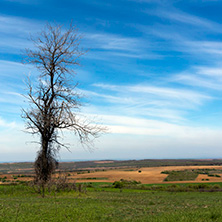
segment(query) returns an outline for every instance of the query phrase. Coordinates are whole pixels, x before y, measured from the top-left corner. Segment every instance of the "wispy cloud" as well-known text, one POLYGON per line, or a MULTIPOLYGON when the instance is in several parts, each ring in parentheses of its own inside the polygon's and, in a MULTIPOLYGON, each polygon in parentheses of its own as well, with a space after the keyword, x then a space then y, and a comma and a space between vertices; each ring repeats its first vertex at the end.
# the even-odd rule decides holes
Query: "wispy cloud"
POLYGON ((207 99, 211 99, 211 97, 207 95, 197 92, 189 90, 185 90, 177 88, 178 89, 172 88, 162 87, 158 87, 146 85, 140 84, 142 85, 126 86, 119 85, 99 84, 94 84, 94 86, 109 90, 121 92, 126 92, 139 93, 142 95, 152 95, 157 96, 160 98, 167 98, 174 99, 179 101, 188 102, 195 104, 202 104, 203 101, 207 99))
POLYGON ((222 81, 218 82, 211 80, 213 79, 206 78, 202 78, 202 77, 190 74, 180 74, 173 77, 173 79, 174 81, 179 82, 183 84, 194 86, 196 86, 204 88, 208 88, 216 90, 222 90, 221 83, 222 85, 222 81))
POLYGON ((212 100, 213 98, 207 94, 198 92, 193 90, 186 90, 184 89, 155 86, 145 85, 146 84, 134 85, 122 85, 100 84, 93 84, 94 88, 94 91, 84 90, 83 94, 88 95, 93 102, 94 100, 94 110, 93 112, 99 115, 103 115, 105 113, 110 112, 116 115, 125 115, 129 117, 133 117, 134 116, 152 118, 156 119, 160 119, 171 122, 185 122, 187 121, 186 117, 190 110, 197 110, 208 101, 212 100))
POLYGON ((157 39, 162 39, 161 44, 156 40, 154 41, 156 45, 157 43, 156 52, 161 55, 162 54, 166 57, 177 57, 174 53, 181 52, 180 57, 186 59, 188 55, 190 59, 192 58, 199 62, 212 63, 219 63, 222 58, 222 44, 220 41, 211 39, 211 41, 207 40, 202 36, 196 35, 193 31, 188 28, 180 32, 176 31, 176 27, 169 27, 166 25, 157 25, 155 29, 151 29, 144 26, 140 26, 139 29, 148 35, 154 35, 157 39))
POLYGON ((25 34, 29 34, 33 27, 34 25, 35 29, 38 25, 38 24, 36 21, 28 19, 22 17, 12 16, 0 15, 0 29, 1 33, 5 33, 10 34, 13 36, 15 35, 19 37, 23 37, 25 34))
POLYGON ((218 66, 214 67, 206 66, 196 66, 193 68, 195 68, 198 74, 207 76, 217 78, 221 78, 222 76, 222 67, 218 66))
POLYGON ((28 40, 30 36, 31 32, 31 30, 35 30, 35 32, 37 32, 41 29, 42 25, 42 24, 37 21, 20 17, 10 16, 0 15, 0 33, 1 39, 0 44, 1 48, 0 51, 6 53, 20 54, 22 52, 19 50, 23 50, 26 48, 31 48, 33 47, 32 43, 28 40))
POLYGON ((221 59, 222 51, 222 42, 214 41, 198 41, 192 40, 194 41, 186 41, 185 45, 189 46, 189 50, 193 49, 192 52, 197 54, 197 53, 201 54, 200 53, 212 54, 210 55, 214 57, 220 56, 221 59))
POLYGON ((9 77, 21 79, 21 77, 28 73, 33 67, 32 65, 25 65, 21 63, 17 62, 10 61, 6 60, 0 60, 0 66, 1 70, 0 75, 3 80, 3 77, 9 77))
POLYGON ((195 67, 191 67, 190 70, 188 70, 179 74, 173 75, 171 79, 172 79, 172 81, 178 82, 185 85, 195 86, 203 88, 207 88, 213 90, 222 91, 222 68, 217 66, 215 67, 206 67, 202 66, 198 67, 199 66, 193 66, 195 67))
POLYGON ((222 59, 222 44, 219 37, 222 33, 222 25, 219 23, 208 19, 203 17, 184 12, 172 6, 167 7, 161 7, 154 9, 147 9, 143 11, 149 16, 154 16, 161 19, 154 26, 138 25, 137 28, 145 34, 147 38, 153 39, 149 36, 154 36, 153 41, 157 52, 166 56, 172 56, 174 52, 181 52, 180 57, 193 56, 196 60, 208 62, 213 62, 218 61, 222 59))
POLYGON ((185 137, 195 138, 199 133, 199 138, 200 136, 205 134, 210 131, 213 132, 214 130, 208 128, 196 127, 191 127, 189 126, 169 123, 162 121, 158 120, 154 120, 142 118, 138 118, 110 115, 103 115, 102 117, 104 121, 108 124, 111 129, 111 131, 114 133, 137 134, 142 135, 162 136, 175 137, 182 137, 187 138, 185 137))
POLYGON ((140 45, 141 44, 138 39, 135 38, 123 37, 111 34, 103 33, 105 34, 92 34, 89 33, 84 37, 95 43, 94 46, 94 47, 109 50, 131 51, 137 51, 138 49, 138 45, 140 45))
POLYGON ((146 10, 145 12, 149 14, 153 15, 170 20, 172 21, 190 25, 201 28, 204 28, 206 32, 207 31, 212 31, 221 33, 222 32, 221 29, 222 28, 221 24, 209 20, 205 18, 203 18, 187 13, 186 13, 175 8, 168 8, 168 10, 162 9, 157 9, 156 11, 146 10))
POLYGON ((94 51, 92 56, 86 56, 89 58, 95 59, 97 58, 101 60, 110 60, 110 58, 116 58, 120 57, 131 58, 136 59, 134 58, 145 59, 160 59, 162 55, 159 55, 153 51, 153 47, 152 42, 145 41, 143 38, 139 38, 127 37, 115 34, 107 33, 97 33, 99 34, 91 33, 85 33, 84 42, 87 47, 87 45, 94 51))
MULTIPOLYGON (((84 67, 78 68, 76 80, 80 81, 81 92, 88 97, 82 101, 89 100, 91 105, 82 107, 82 112, 89 117, 96 115, 109 128, 111 133, 101 138, 102 142, 99 146, 109 158, 115 156, 120 158, 126 154, 123 152, 131 153, 133 158, 138 153, 138 158, 149 157, 167 157, 186 157, 200 156, 204 152, 212 156, 210 147, 214 147, 217 154, 221 154, 221 130, 219 124, 221 116, 220 105, 222 74, 221 62, 222 58, 222 44, 220 40, 222 36, 221 25, 217 15, 206 14, 200 1, 182 3, 182 1, 172 2, 165 0, 114 0, 116 4, 109 2, 95 0, 91 1, 86 0, 79 4, 80 10, 73 8, 76 20, 82 30, 84 35, 81 46, 90 49, 83 61, 84 67), (197 13, 191 12, 193 4, 198 8, 197 13), (120 11, 120 7, 124 7, 124 12, 120 11), (82 12, 87 11, 87 18, 82 12), (108 16, 104 13, 109 11, 108 16), (94 10, 89 11, 85 8, 94 10), (123 150, 122 154, 118 151, 123 150)), ((25 85, 23 81, 25 77, 30 71, 35 74, 36 70, 18 63, 0 60, 0 107, 0 127, 1 155, 8 152, 13 153, 17 147, 26 155, 25 143, 27 136, 19 131, 23 127, 12 121, 20 122, 20 106, 24 107, 23 99, 20 94, 24 92, 25 85)), ((32 42, 27 40, 31 32, 34 34, 43 28, 42 20, 51 17, 49 13, 36 20, 29 18, 0 14, 0 48, 1 58, 10 59, 18 61, 21 49, 32 47, 32 42)), ((30 6, 24 4, 34 4, 43 3, 45 9, 51 9, 50 13, 54 13, 58 10, 45 1, 11 0, 3 0, 10 2, 6 5, 28 8, 30 6)), ((60 14, 64 19, 57 17, 57 21, 68 21, 71 15, 60 14)), ((63 12, 71 12, 71 0, 69 5, 63 12)), ((76 145, 80 156, 85 156, 76 145)), ((36 9, 41 10, 42 5, 36 9)), ((20 16, 23 11, 19 11, 20 16)), ((25 16, 30 16, 26 12, 25 16)), ((71 137, 67 139, 71 141, 71 137)))

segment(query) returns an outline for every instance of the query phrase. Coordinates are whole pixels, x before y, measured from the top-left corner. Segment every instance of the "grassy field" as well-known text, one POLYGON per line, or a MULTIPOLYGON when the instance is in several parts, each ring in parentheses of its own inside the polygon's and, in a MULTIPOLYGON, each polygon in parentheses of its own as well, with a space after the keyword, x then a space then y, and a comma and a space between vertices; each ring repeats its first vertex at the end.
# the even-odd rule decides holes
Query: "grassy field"
MULTIPOLYGON (((22 221, 69 221, 130 221, 169 222, 173 221, 180 222, 195 222, 222 221, 222 166, 217 166, 213 165, 209 166, 184 166, 134 167, 111 169, 107 168, 95 169, 85 169, 54 174, 53 181, 56 183, 65 176, 66 182, 70 185, 78 183, 72 191, 61 191, 46 193, 46 198, 42 198, 40 194, 36 193, 33 188, 27 185, 34 179, 29 167, 25 164, 26 170, 16 169, 14 164, 10 164, 10 172, 5 169, 9 166, 4 166, 5 173, 0 173, 0 222, 22 221), (78 184, 84 182, 85 189, 81 188, 82 192, 78 192, 78 184), (17 170, 20 173, 13 173, 17 170)), ((94 164, 113 164, 112 162, 102 161, 98 161, 94 164)))
POLYGON ((181 171, 164 171, 160 173, 168 174, 168 176, 163 180, 166 181, 193 181, 197 178, 198 174, 196 171, 190 170, 185 170, 181 171))
POLYGON ((25 185, 0 185, 0 220, 5 222, 10 221, 68 221, 128 221, 165 221, 169 222, 174 221, 181 221, 185 222, 196 221, 194 222, 222 221, 222 192, 177 192, 153 191, 130 189, 100 188, 88 188, 86 193, 79 193, 74 191, 54 193, 48 194, 46 198, 41 198, 38 194, 34 192, 32 188, 25 185))

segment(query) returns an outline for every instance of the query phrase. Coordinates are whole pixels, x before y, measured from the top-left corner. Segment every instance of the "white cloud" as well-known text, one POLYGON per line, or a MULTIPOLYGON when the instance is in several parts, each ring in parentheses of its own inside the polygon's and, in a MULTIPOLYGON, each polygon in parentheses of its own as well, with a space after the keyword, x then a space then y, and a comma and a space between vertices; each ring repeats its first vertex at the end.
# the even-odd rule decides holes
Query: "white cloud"
POLYGON ((172 81, 178 82, 184 85, 197 86, 203 88, 207 88, 213 90, 217 90, 221 91, 222 89, 222 71, 221 67, 215 66, 215 67, 195 66, 193 67, 191 67, 190 70, 188 70, 179 74, 172 76, 172 81))
POLYGON ((97 44, 93 46, 96 47, 108 50, 112 50, 131 51, 137 51, 138 45, 142 45, 141 44, 138 39, 135 38, 123 37, 116 35, 106 33, 102 34, 96 34, 88 33, 85 35, 85 39, 89 39, 92 43, 93 42, 97 44))
POLYGON ((90 52, 86 57, 90 59, 107 60, 111 61, 110 57, 111 59, 112 57, 112 61, 116 59, 115 58, 119 59, 119 57, 129 58, 134 59, 136 58, 141 59, 160 59, 164 56, 158 55, 159 54, 153 52, 153 45, 151 41, 149 42, 146 40, 142 38, 127 37, 115 34, 107 33, 85 33, 84 38, 84 42, 86 46, 89 45, 89 49, 90 47, 93 51, 93 53, 91 56, 90 52))
POLYGON ((32 48, 33 46, 32 42, 28 40, 32 31, 30 30, 35 30, 35 32, 37 32, 41 30, 42 26, 42 24, 37 21, 21 17, 0 15, 0 31, 1 39, 0 44, 1 48, 0 51, 6 53, 21 54, 20 50, 24 50, 26 48, 32 48))
MULTIPOLYGON (((100 138, 95 144, 95 148, 93 153, 91 153, 81 147, 76 137, 72 133, 65 134, 65 141, 71 143, 71 153, 64 149, 61 150, 60 155, 61 159, 84 159, 122 159, 133 159, 137 158, 141 159, 146 158, 188 158, 215 157, 220 158, 222 155, 221 147, 222 141, 221 137, 222 131, 219 129, 213 129, 206 127, 198 127, 167 123, 167 122, 141 118, 135 118, 123 116, 109 115, 100 116, 110 128, 110 133, 100 138)), ((16 124, 18 127, 5 131, 1 132, 0 137, 1 144, 0 157, 1 155, 0 161, 20 161, 35 160, 36 152, 39 148, 38 144, 28 143, 31 141, 38 141, 38 138, 33 138, 28 134, 22 133, 23 126, 19 124, 16 124)))
MULTIPOLYGON (((183 12, 174 8, 175 9, 167 10, 169 11, 163 10, 157 10, 154 14, 159 17, 165 18, 169 20, 175 21, 191 25, 198 27, 204 28, 206 32, 207 31, 210 31, 208 30, 222 33, 221 29, 222 27, 221 25, 217 23, 204 18, 203 18, 193 15, 183 12)), ((150 12, 148 11, 147 11, 148 13, 150 12)))
MULTIPOLYGON (((130 85, 121 85, 101 84, 93 84, 95 90, 81 90, 82 94, 87 96, 88 100, 93 101, 93 106, 84 108, 84 113, 95 113, 100 116, 109 113, 118 116, 137 117, 141 117, 151 119, 157 119, 168 122, 172 122, 183 123, 189 121, 189 112, 195 110, 199 110, 201 106, 205 105, 207 102, 211 101, 216 98, 204 93, 199 92, 195 90, 182 89, 170 87, 163 87, 151 85, 142 84, 130 85)), ((172 77, 171 81, 175 81, 179 82, 178 77, 172 77)))
POLYGON ((194 54, 196 50, 197 53, 205 53, 210 54, 215 57, 220 56, 222 55, 222 42, 216 41, 187 41, 186 44, 187 45, 191 48, 193 48, 193 52, 194 54))
POLYGON ((38 23, 36 21, 27 19, 22 17, 0 15, 0 32, 3 33, 12 35, 10 36, 24 37, 25 35, 30 33, 30 30, 33 30, 33 27, 38 28, 36 27, 40 28, 38 23))
POLYGON ((14 122, 9 122, 5 120, 1 117, 0 118, 0 129, 4 129, 2 130, 8 129, 6 130, 10 129, 17 128, 17 124, 14 122))
POLYGON ((21 63, 17 62, 10 61, 4 60, 0 60, 0 68, 1 70, 0 75, 2 79, 6 77, 8 77, 14 79, 21 80, 21 78, 28 74, 33 67, 34 66, 29 65, 25 65, 21 63))
POLYGON ((192 139, 204 137, 208 137, 207 134, 213 137, 213 133, 219 134, 222 130, 218 130, 212 129, 205 127, 201 127, 189 126, 178 124, 174 124, 158 120, 154 120, 146 118, 147 119, 139 118, 135 118, 122 116, 106 115, 102 115, 101 117, 108 126, 110 129, 111 133, 124 134, 140 135, 157 136, 175 138, 188 138, 192 139))
POLYGON ((222 57, 222 43, 219 39, 219 37, 222 33, 222 26, 221 24, 202 17, 183 12, 171 6, 168 6, 167 9, 163 7, 155 9, 145 10, 147 14, 161 18, 161 22, 156 23, 155 26, 138 25, 137 28, 145 34, 149 41, 153 40, 155 46, 156 52, 160 50, 159 55, 164 50, 164 55, 169 57, 174 56, 175 52, 181 52, 183 53, 180 57, 187 59, 187 56, 191 56, 196 61, 201 61, 209 63, 217 62, 221 61, 222 57), (163 41, 158 41, 158 39, 165 40, 163 41), (154 35, 154 38, 150 37, 154 35))
POLYGON ((201 75, 206 75, 206 76, 218 78, 218 77, 221 78, 222 76, 222 67, 216 67, 200 66, 195 66, 197 67, 193 67, 197 70, 197 73, 201 75))
POLYGON ((177 88, 158 87, 154 86, 146 85, 140 84, 142 85, 137 85, 129 86, 131 85, 125 86, 119 85, 99 84, 94 84, 94 86, 109 90, 125 93, 126 92, 136 93, 140 93, 141 97, 143 95, 152 95, 156 96, 160 98, 168 99, 172 99, 183 102, 192 104, 201 105, 205 100, 212 99, 211 97, 202 93, 197 92, 190 90, 185 90, 177 88))
POLYGON ((186 85, 197 86, 199 87, 212 89, 217 90, 222 90, 221 83, 222 85, 222 81, 218 82, 219 81, 213 81, 212 79, 206 78, 202 78, 202 77, 190 74, 180 74, 174 77, 173 76, 173 81, 175 81, 186 85))

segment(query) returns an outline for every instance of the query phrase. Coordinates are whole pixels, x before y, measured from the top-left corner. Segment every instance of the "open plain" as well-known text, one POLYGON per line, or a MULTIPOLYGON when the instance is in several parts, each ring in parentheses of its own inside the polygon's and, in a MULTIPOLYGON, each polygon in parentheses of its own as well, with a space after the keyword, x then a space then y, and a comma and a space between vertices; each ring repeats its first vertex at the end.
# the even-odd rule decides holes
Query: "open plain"
MULTIPOLYGON (((179 171, 197 169, 213 169, 222 170, 222 166, 168 166, 166 167, 147 167, 136 169, 119 169, 115 170, 99 171, 96 172, 92 171, 93 172, 89 171, 91 173, 86 172, 82 174, 78 174, 74 173, 69 176, 69 179, 73 180, 77 180, 80 182, 111 182, 118 181, 121 179, 130 180, 134 180, 139 181, 144 184, 150 184, 175 183, 173 182, 165 182, 164 180, 167 176, 166 174, 162 174, 161 172, 166 171, 179 171), (92 178, 97 178, 95 179, 92 178), (102 179, 99 178, 104 178, 102 179)), ((210 177, 207 175, 198 175, 198 177, 193 181, 178 181, 183 183, 188 182, 190 183, 195 182, 203 182, 202 178, 203 179, 210 179, 207 181, 203 181, 206 182, 222 182, 222 177, 210 177)))
POLYGON ((112 161, 99 161, 79 163, 62 163, 63 170, 59 169, 53 176, 55 184, 61 178, 66 178, 65 182, 70 185, 76 185, 69 189, 64 185, 64 189, 53 187, 47 190, 45 198, 41 198, 41 194, 37 192, 33 185, 25 182, 34 180, 34 173, 31 163, 0 164, 0 176, 1 180, 0 189, 0 221, 8 222, 11 221, 68 221, 134 221, 164 222, 175 221, 199 222, 222 221, 222 215, 221 211, 222 203, 222 167, 218 161, 208 160, 204 160, 206 164, 201 165, 202 160, 198 162, 195 160, 195 165, 189 164, 194 162, 189 160, 189 162, 181 162, 175 160, 169 161, 146 161, 140 161, 116 162, 112 161), (184 180, 187 175, 194 175, 193 180, 184 180), (166 179, 172 174, 171 182, 166 179), (175 164, 183 164, 185 166, 179 166, 175 164), (147 168, 148 162, 151 166, 147 168), (82 186, 82 190, 78 189, 82 186))
MULTIPOLYGON (((178 183, 176 182, 185 183, 197 183, 222 182, 222 166, 214 166, 204 165, 202 166, 174 166, 148 167, 134 168, 130 167, 128 168, 106 169, 96 168, 90 169, 86 169, 76 172, 74 171, 58 172, 54 174, 54 178, 62 177, 66 177, 69 182, 85 183, 86 182, 106 182, 113 183, 114 181, 118 181, 122 179, 127 180, 133 180, 141 182, 143 184, 155 184, 178 183), (205 174, 199 174, 195 180, 182 181, 178 180, 172 181, 164 181, 167 176, 168 175, 161 172, 166 171, 175 171, 194 170, 199 169, 205 169, 221 171, 218 175, 218 177, 211 177, 205 174)), ((20 181, 29 181, 33 180, 34 173, 28 174, 13 173, 9 172, 10 173, 4 173, 0 174, 0 178, 5 178, 7 182, 20 181)))

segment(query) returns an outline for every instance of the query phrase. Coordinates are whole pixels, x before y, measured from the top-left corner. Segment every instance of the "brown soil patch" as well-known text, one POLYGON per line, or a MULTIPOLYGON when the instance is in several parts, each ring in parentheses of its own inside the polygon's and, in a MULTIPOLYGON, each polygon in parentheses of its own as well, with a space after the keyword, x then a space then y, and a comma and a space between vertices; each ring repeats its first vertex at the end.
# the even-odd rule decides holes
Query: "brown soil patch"
POLYGON ((79 179, 75 181, 82 182, 112 182, 120 180, 120 179, 133 180, 139 181, 144 184, 163 183, 185 183, 190 182, 188 183, 203 182, 222 182, 222 178, 214 177, 209 177, 206 175, 199 175, 195 181, 185 181, 167 182, 163 182, 163 180, 168 176, 165 174, 161 174, 162 171, 169 170, 175 170, 196 169, 222 169, 222 166, 170 166, 168 167, 149 167, 137 169, 133 170, 135 171, 117 170, 112 170, 95 172, 82 174, 80 174, 72 175, 68 178, 74 180, 77 178, 79 179), (109 178, 105 180, 99 180, 101 179, 96 180, 88 179, 88 180, 85 178, 109 178), (203 177, 204 179, 208 178, 210 180, 208 181, 202 181, 203 177), (83 178, 80 181, 79 178, 83 178), (139 170, 141 171, 139 174, 139 170))
POLYGON ((198 182, 222 182, 222 176, 221 174, 219 174, 221 177, 210 177, 206 175, 200 174, 199 174, 195 181, 198 182), (209 181, 206 181, 206 179, 209 179, 209 181))
MULTIPOLYGON (((192 183, 199 182, 197 183, 216 182, 222 182, 222 174, 220 175, 221 177, 210 177, 206 175, 201 174, 197 177, 195 181, 184 181, 162 182, 167 176, 167 174, 161 174, 161 172, 167 170, 171 171, 174 170, 199 169, 222 169, 222 166, 168 166, 166 167, 153 167, 135 168, 115 169, 117 170, 110 169, 103 171, 92 172, 92 168, 89 174, 86 170, 86 172, 82 174, 78 174, 75 172, 69 172, 70 176, 67 176, 68 181, 72 182, 76 181, 77 182, 112 182, 117 181, 121 179, 130 180, 134 180, 139 181, 144 184, 152 184, 159 183, 157 184, 166 183, 192 183), (88 178, 99 178, 97 179, 86 179, 88 178), (108 178, 106 179, 100 179, 102 178, 108 178), (207 178, 210 181, 206 181, 207 178)), ((0 174, 0 177, 7 177, 6 181, 7 180, 14 181, 18 180, 23 181, 30 181, 34 179, 31 177, 19 177, 14 180, 12 175, 20 175, 18 174, 0 174)), ((55 173, 53 177, 63 176, 64 174, 55 173)), ((68 173, 65 174, 68 175, 68 173)))
POLYGON ((6 180, 8 180, 12 182, 17 180, 22 181, 32 181, 33 179, 33 177, 17 177, 17 179, 14 179, 13 176, 17 176, 21 174, 0 174, 1 179, 2 178, 6 177, 6 180))

